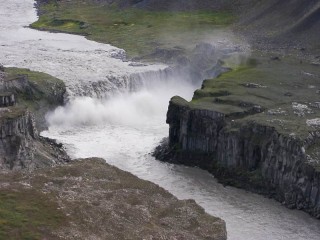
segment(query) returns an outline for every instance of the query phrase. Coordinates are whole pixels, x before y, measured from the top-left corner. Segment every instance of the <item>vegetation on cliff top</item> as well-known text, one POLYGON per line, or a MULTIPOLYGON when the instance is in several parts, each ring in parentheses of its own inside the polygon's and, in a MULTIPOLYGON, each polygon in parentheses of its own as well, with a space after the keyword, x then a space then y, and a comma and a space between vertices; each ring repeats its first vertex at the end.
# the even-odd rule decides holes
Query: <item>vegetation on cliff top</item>
POLYGON ((37 106, 40 101, 45 101, 49 104, 62 104, 64 100, 60 97, 65 93, 65 85, 63 81, 44 73, 32 71, 28 69, 14 68, 5 68, 5 72, 7 76, 5 81, 12 81, 16 80, 20 78, 26 78, 28 83, 24 86, 18 86, 22 89, 14 88, 19 97, 18 101, 22 104, 26 105, 32 109, 30 110, 37 110, 37 106))
POLYGON ((204 39, 214 28, 224 27, 230 24, 234 21, 234 16, 229 12, 196 11, 188 12, 152 11, 134 8, 130 8, 120 9, 112 5, 104 4, 98 4, 91 1, 50 1, 39 5, 41 15, 38 21, 30 25, 34 28, 45 30, 59 31, 84 35, 88 38, 100 42, 109 43, 117 47, 125 49, 130 57, 143 56, 149 55, 157 48, 173 48, 177 46, 189 45, 204 39))
MULTIPOLYGON (((30 240, 43 239, 43 236, 48 236, 48 239, 53 239, 49 231, 51 231, 59 226, 66 224, 66 217, 58 207, 58 204, 44 194, 34 189, 25 188, 23 186, 12 189, 1 189, 0 196, 0 239, 12 240, 17 239, 30 240)), ((8 182, 8 179, 4 180, 8 182)))
MULTIPOLYGON (((319 83, 319 66, 304 62, 291 56, 279 57, 265 53, 257 52, 253 52, 251 58, 228 72, 221 75, 217 78, 204 81, 201 89, 195 91, 193 99, 188 105, 194 109, 205 109, 217 111, 225 114, 234 120, 233 125, 241 124, 248 121, 255 121, 264 125, 273 126, 281 133, 304 139, 309 136, 309 133, 318 130, 320 126, 312 123, 311 119, 320 119, 319 93, 320 86, 319 83)), ((225 59, 225 65, 228 66, 228 59, 225 59)), ((174 101, 182 102, 174 97, 174 101)))
POLYGON ((44 73, 32 71, 27 69, 13 68, 4 68, 5 76, 4 80, 9 89, 5 90, 15 94, 17 103, 17 106, 11 107, 1 113, 2 118, 13 118, 23 114, 28 109, 35 114, 37 126, 40 130, 44 129, 46 125, 44 117, 47 112, 59 105, 62 105, 64 101, 64 95, 66 91, 66 87, 63 81, 44 73))

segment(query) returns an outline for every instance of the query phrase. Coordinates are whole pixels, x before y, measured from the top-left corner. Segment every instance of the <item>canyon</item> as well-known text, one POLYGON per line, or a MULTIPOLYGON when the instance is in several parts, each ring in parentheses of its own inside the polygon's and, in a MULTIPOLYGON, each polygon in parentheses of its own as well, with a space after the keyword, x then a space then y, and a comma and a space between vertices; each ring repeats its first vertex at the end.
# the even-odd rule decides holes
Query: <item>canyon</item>
MULTIPOLYGON (((270 231, 273 239, 318 239, 319 223, 301 211, 289 210, 270 199, 227 186, 231 185, 271 197, 290 208, 301 209, 319 218, 318 125, 318 64, 316 39, 318 2, 309 2, 297 21, 302 24, 292 25, 286 22, 296 8, 287 8, 282 16, 279 12, 283 7, 280 1, 245 1, 241 4, 210 1, 167 4, 160 1, 36 1, 40 19, 36 17, 32 1, 21 2, 3 2, 1 31, 0 60, 5 66, 1 71, 11 75, 10 81, 3 81, 2 108, 2 153, 8 157, 2 159, 4 199, 19 200, 10 189, 43 198, 42 191, 58 198, 49 205, 37 202, 49 212, 54 208, 62 208, 55 212, 60 222, 75 222, 63 228, 53 220, 48 222, 49 229, 36 225, 37 234, 50 238, 88 238, 87 226, 95 227, 104 226, 102 214, 97 220, 93 217, 100 211, 122 226, 122 230, 113 225, 111 232, 95 231, 97 238, 120 236, 126 240, 133 224, 122 224, 122 220, 143 216, 140 220, 150 222, 149 216, 154 214, 156 228, 140 228, 136 236, 142 236, 177 237, 192 239, 210 238, 225 239, 228 230, 228 239, 270 239, 270 231), (201 170, 157 161, 150 154, 168 132, 165 122, 166 111, 169 128, 169 139, 156 149, 156 157, 163 161, 201 167, 214 175, 201 170), (145 195, 154 196, 143 187, 154 190, 173 210, 157 204, 156 198, 145 199, 145 195), (146 180, 152 181, 162 187, 140 180, 93 157, 102 157, 107 162, 146 180), (193 198, 208 213, 226 220, 226 227, 222 220, 208 215, 191 200, 176 200, 168 191, 180 199, 193 198), (222 12, 189 15, 183 11, 208 9, 222 12), (271 17, 279 20, 280 32, 266 26, 271 17), (98 20, 106 11, 115 19, 111 22, 98 20), (135 208, 139 214, 131 217, 121 210, 135 208), (38 83, 35 70, 55 76, 42 75, 38 83), (89 223, 77 216, 78 211, 93 222, 89 223), (199 29, 188 35, 182 29, 199 29), (87 190, 93 185, 96 190, 91 196, 87 190), (136 11, 144 18, 139 22, 135 16, 136 11), (164 210, 156 213, 152 209, 156 206, 164 210), (23 174, 6 171, 22 169, 23 174), (30 24, 41 32, 25 27, 30 24), (66 32, 84 36, 79 36, 53 32, 66 32), (127 33, 131 31, 131 38, 123 38, 127 33), (121 11, 109 10, 116 5, 121 11), (164 12, 156 14, 161 5, 164 12), (179 23, 171 27, 170 20, 179 23), (214 225, 214 231, 204 235, 214 225), (9 68, 14 66, 33 70, 9 68), (106 206, 111 204, 114 208, 106 210, 106 206), (123 202, 121 206, 113 203, 118 201, 123 202), (105 182, 107 189, 98 183, 105 182), (66 186, 73 186, 71 193, 66 186), (178 225, 177 218, 184 220, 178 225), (311 38, 303 39, 305 33, 311 38), (183 212, 192 212, 191 217, 183 212), (224 185, 218 184, 214 176, 224 185), (166 214, 172 211, 177 215, 166 214), (146 28, 150 34, 144 34, 146 28)), ((290 1, 291 6, 297 6, 298 1, 290 1)))

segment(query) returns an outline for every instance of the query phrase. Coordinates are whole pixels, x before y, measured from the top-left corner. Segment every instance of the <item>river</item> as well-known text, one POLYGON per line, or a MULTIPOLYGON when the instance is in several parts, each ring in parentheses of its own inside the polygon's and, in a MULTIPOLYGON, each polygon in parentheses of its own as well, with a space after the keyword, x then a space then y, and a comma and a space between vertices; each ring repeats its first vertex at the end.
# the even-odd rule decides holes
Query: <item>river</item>
POLYGON ((193 91, 202 83, 183 82, 183 79, 168 79, 161 81, 163 75, 159 74, 159 69, 165 69, 164 65, 133 66, 128 62, 120 60, 124 50, 105 44, 96 43, 79 36, 38 31, 25 27, 37 19, 33 0, 0 0, 0 62, 6 66, 15 66, 48 73, 65 81, 68 88, 69 95, 73 97, 64 107, 60 107, 48 115, 49 129, 41 134, 56 139, 65 144, 68 152, 72 158, 89 157, 95 156, 104 158, 107 162, 132 173, 139 177, 153 182, 168 190, 180 199, 192 198, 209 213, 225 220, 227 224, 228 240, 285 240, 318 240, 320 235, 320 221, 312 218, 304 212, 287 209, 277 202, 252 193, 219 184, 213 176, 200 169, 174 165, 157 161, 149 154, 162 138, 168 135, 168 127, 165 123, 165 117, 169 99, 174 95, 179 95, 188 99, 192 98, 193 91), (134 92, 126 91, 119 91, 119 89, 127 89, 132 74, 138 74, 144 72, 155 72, 154 76, 158 78, 157 83, 134 92), (101 94, 103 91, 117 93, 107 98, 99 100, 91 97, 101 94), (97 85, 101 86, 102 81, 108 83, 99 88, 91 87, 97 85))

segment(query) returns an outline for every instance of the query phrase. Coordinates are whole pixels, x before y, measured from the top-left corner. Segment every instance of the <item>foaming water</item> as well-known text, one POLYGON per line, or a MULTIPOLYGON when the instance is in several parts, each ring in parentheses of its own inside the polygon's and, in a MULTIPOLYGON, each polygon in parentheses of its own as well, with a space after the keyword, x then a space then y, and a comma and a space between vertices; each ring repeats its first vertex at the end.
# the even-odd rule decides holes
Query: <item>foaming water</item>
POLYGON ((97 156, 104 158, 107 162, 132 173, 141 178, 157 183, 181 199, 190 198, 194 199, 209 213, 224 219, 227 223, 228 239, 235 240, 266 240, 273 239, 277 240, 284 239, 293 240, 318 239, 320 232, 320 223, 303 212, 289 210, 274 201, 261 196, 230 187, 224 187, 216 181, 212 175, 199 169, 168 164, 157 161, 149 154, 168 133, 168 127, 165 123, 165 117, 168 103, 170 96, 178 94, 187 99, 191 99, 195 86, 186 83, 182 89, 165 81, 158 82, 158 87, 144 88, 137 92, 114 97, 108 100, 100 100, 89 98, 76 98, 64 107, 60 107, 48 116, 50 127, 48 131, 41 133, 45 136, 55 138, 65 144, 70 155, 74 158, 80 158, 97 156))
POLYGON ((61 107, 47 116, 51 128, 42 134, 57 139, 65 144, 69 153, 73 158, 97 156, 105 158, 107 162, 138 176, 156 183, 168 190, 178 197, 195 199, 209 213, 222 218, 226 221, 229 240, 267 240, 271 239, 310 240, 320 239, 320 223, 303 212, 288 210, 275 201, 237 189, 222 186, 208 173, 198 169, 158 162, 149 154, 162 138, 168 135, 168 127, 164 122, 169 99, 176 94, 190 99, 194 90, 199 87, 174 76, 163 70, 166 66, 152 66, 134 67, 118 58, 123 56, 123 50, 108 45, 96 43, 79 36, 41 32, 23 27, 37 19, 32 0, 0 0, 0 62, 8 66, 24 67, 45 72, 60 78, 66 82, 70 95, 81 96, 100 96, 102 92, 117 92, 115 96, 99 100, 89 97, 76 97, 71 99, 65 107, 61 107), (122 88, 135 89, 133 93, 117 91, 122 88))
MULTIPOLYGON (((174 165, 157 161, 149 153, 156 147, 160 140, 168 134, 168 128, 165 123, 166 108, 171 94, 161 91, 145 89, 131 95, 120 96, 107 100, 94 100, 90 98, 77 98, 64 108, 60 108, 47 117, 51 125, 48 131, 41 133, 45 136, 55 138, 65 144, 70 155, 74 158, 80 158, 97 156, 105 159, 109 163, 134 174, 141 178, 157 183, 181 199, 190 198, 194 199, 209 213, 222 218, 227 222, 228 239, 235 240, 267 240, 271 239, 280 240, 303 240, 307 239, 314 240, 319 239, 320 229, 320 222, 303 212, 290 210, 284 207, 279 203, 261 196, 230 187, 224 187, 216 181, 212 175, 199 169, 174 165), (76 120, 83 118, 79 115, 85 115, 86 122, 76 120), (80 107, 77 103, 85 104, 86 108, 80 107), (92 118, 87 116, 88 112, 93 114, 92 118), (74 114, 78 115, 71 118, 67 117, 74 114), (87 112, 85 110, 90 108, 94 109, 87 112)), ((189 100, 192 95, 192 85, 189 90, 181 93, 175 91, 189 100)))
POLYGON ((37 71, 45 72, 61 79, 66 83, 69 95, 87 95, 97 97, 103 92, 115 92, 122 88, 126 88, 131 75, 148 71, 157 71, 166 67, 162 65, 132 66, 130 61, 123 61, 125 54, 124 50, 115 47, 107 44, 103 44, 88 40, 81 36, 58 33, 51 33, 34 30, 26 27, 37 19, 33 0, 0 0, 0 63, 6 66, 17 66, 37 71))
POLYGON ((125 93, 119 94, 108 99, 96 99, 88 97, 77 97, 68 102, 64 107, 58 107, 54 112, 47 114, 47 120, 50 126, 53 127, 57 126, 67 128, 77 126, 84 127, 88 126, 105 124, 129 126, 134 127, 155 126, 161 126, 165 121, 167 106, 170 97, 178 93, 190 99, 196 86, 188 82, 176 81, 173 78, 171 82, 161 82, 149 88, 143 88, 137 92, 125 93))

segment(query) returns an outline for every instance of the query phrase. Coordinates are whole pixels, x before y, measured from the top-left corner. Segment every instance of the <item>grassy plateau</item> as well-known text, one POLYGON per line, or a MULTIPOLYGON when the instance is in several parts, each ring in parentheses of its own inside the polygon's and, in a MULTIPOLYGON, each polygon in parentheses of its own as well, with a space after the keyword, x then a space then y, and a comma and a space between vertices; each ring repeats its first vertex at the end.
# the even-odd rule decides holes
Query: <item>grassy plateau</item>
POLYGON ((220 29, 229 25, 234 21, 235 17, 229 12, 196 11, 188 12, 151 11, 134 8, 130 8, 120 9, 112 5, 107 5, 95 4, 90 1, 49 1, 49 3, 41 4, 40 9, 41 14, 39 20, 31 25, 31 27, 42 30, 59 31, 84 35, 89 39, 100 42, 109 43, 117 47, 125 49, 130 57, 144 56, 152 53, 155 48, 171 48, 177 46, 189 45, 203 39, 207 34, 215 29, 220 29))
MULTIPOLYGON (((201 89, 195 91, 192 101, 188 105, 193 108, 214 110, 225 114, 234 120, 234 125, 243 123, 249 121, 255 121, 265 125, 276 127, 279 132, 289 136, 290 134, 303 139, 309 135, 309 132, 317 131, 320 126, 306 124, 308 120, 320 118, 319 93, 320 86, 319 83, 320 76, 318 66, 300 60, 292 56, 275 57, 271 54, 256 51, 252 53, 250 58, 234 67, 228 72, 221 75, 218 78, 205 80, 201 89)), ((228 59, 225 59, 225 66, 229 68, 228 59)), ((182 101, 180 98, 175 101, 182 101)))

